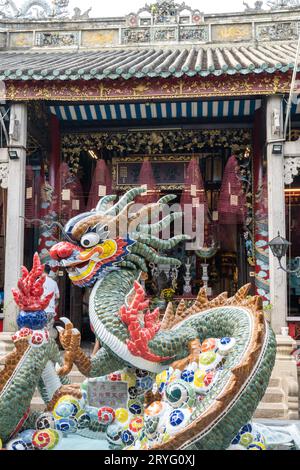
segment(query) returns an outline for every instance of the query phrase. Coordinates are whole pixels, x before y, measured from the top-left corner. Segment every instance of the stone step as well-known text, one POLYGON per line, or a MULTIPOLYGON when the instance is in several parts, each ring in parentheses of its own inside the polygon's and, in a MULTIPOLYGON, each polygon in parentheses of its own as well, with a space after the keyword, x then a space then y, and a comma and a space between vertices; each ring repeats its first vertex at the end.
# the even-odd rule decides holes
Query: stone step
POLYGON ((281 379, 277 377, 275 378, 271 377, 269 384, 269 387, 280 387, 281 385, 281 379))
POLYGON ((75 370, 73 369, 68 376, 70 379, 72 384, 73 383, 83 383, 86 378, 77 370, 75 370))
POLYGON ((265 395, 262 400, 263 403, 283 403, 285 398, 284 393, 284 391, 279 387, 269 387, 267 390, 265 395))
POLYGON ((261 402, 258 407, 254 415, 255 420, 256 419, 287 419, 288 407, 285 403, 267 403, 261 402))

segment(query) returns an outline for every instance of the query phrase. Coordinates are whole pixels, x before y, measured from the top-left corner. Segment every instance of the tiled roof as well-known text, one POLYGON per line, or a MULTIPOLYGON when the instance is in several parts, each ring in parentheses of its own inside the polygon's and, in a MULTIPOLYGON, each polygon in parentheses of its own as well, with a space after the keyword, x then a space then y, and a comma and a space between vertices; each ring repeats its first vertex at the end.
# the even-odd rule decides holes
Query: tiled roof
POLYGON ((33 51, 27 52, 0 52, 0 80, 85 80, 110 78, 114 79, 121 77, 128 79, 132 77, 175 77, 199 75, 205 77, 211 75, 219 76, 223 74, 243 74, 280 71, 285 72, 293 67, 297 46, 295 42, 265 43, 259 45, 249 44, 214 47, 196 46, 182 49, 158 48, 112 49, 99 51, 57 52, 47 52, 33 51))

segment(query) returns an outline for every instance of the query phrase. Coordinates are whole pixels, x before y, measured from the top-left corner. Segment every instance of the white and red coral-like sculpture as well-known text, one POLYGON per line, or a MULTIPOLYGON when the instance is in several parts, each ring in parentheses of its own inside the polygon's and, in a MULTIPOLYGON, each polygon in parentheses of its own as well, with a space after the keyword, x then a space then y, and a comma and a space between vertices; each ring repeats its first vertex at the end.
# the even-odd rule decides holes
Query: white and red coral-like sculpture
POLYGON ((47 276, 44 273, 44 265, 41 264, 38 254, 36 252, 33 259, 33 266, 31 271, 29 272, 26 267, 22 266, 22 276, 18 282, 18 289, 13 289, 12 291, 14 299, 19 308, 25 312, 32 312, 45 310, 54 294, 52 292, 46 296, 43 296, 44 289, 43 287, 47 276))
POLYGON ((149 343, 155 336, 160 329, 159 314, 159 309, 157 308, 151 313, 149 309, 149 300, 145 300, 146 294, 142 286, 136 281, 134 284, 134 288, 135 294, 129 306, 124 305, 120 308, 119 315, 123 323, 127 326, 130 337, 127 341, 129 351, 135 356, 141 357, 152 362, 161 362, 170 359, 170 357, 163 357, 156 355, 149 350, 149 343), (143 327, 138 314, 143 314, 144 316, 143 327))

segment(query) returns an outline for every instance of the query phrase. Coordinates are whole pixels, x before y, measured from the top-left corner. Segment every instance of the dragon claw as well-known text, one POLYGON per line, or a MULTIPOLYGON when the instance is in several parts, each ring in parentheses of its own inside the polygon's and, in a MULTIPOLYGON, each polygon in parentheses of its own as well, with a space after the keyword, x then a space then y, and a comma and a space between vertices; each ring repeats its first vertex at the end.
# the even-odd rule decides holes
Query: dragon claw
POLYGON ((59 333, 59 338, 61 345, 65 351, 63 367, 62 365, 57 372, 59 376, 63 376, 70 373, 80 350, 81 335, 78 329, 74 328, 72 322, 64 317, 62 320, 65 324, 65 328, 59 327, 58 325, 57 329, 59 333))
POLYGON ((73 326, 71 322, 70 319, 69 319, 65 317, 61 317, 60 320, 62 322, 67 326, 69 326, 71 324, 73 328, 73 326))

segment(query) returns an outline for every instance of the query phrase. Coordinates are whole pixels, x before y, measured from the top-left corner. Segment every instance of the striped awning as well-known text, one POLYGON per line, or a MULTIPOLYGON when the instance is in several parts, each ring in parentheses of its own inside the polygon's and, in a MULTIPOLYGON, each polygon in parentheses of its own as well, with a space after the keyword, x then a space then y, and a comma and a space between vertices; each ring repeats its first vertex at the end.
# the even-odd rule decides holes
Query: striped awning
POLYGON ((243 117, 252 116, 256 110, 261 107, 261 99, 250 99, 248 100, 193 101, 179 102, 132 103, 102 104, 91 104, 73 105, 67 104, 57 105, 53 105, 49 107, 51 113, 57 116, 60 121, 108 121, 168 119, 200 118, 224 118, 243 117))

